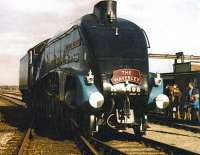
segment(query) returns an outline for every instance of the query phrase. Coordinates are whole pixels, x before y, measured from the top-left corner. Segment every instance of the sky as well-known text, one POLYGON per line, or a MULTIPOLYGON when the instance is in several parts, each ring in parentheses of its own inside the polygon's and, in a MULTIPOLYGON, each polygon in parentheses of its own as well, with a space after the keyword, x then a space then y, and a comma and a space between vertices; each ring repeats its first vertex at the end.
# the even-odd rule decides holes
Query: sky
MULTIPOLYGON (((26 52, 29 48, 61 31, 66 30, 84 15, 93 11, 93 5, 100 0, 42 0, 0 0, 0 70, 0 85, 13 85, 18 84, 19 70, 19 60, 26 52)), ((190 55, 200 55, 200 0, 153 0, 149 1, 145 0, 118 0, 118 17, 125 18, 135 23, 144 29, 148 36, 151 46, 148 53, 164 53, 173 54, 180 51, 190 55)), ((152 59, 150 62, 150 71, 155 72, 167 72, 172 71, 172 61, 165 61, 152 59)))

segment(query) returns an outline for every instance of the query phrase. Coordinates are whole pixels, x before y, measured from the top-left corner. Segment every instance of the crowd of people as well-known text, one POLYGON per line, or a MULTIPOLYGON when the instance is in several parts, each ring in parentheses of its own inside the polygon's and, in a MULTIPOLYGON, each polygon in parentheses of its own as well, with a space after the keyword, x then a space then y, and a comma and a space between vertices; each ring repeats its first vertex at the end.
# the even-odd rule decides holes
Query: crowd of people
POLYGON ((170 118, 187 120, 195 122, 200 123, 200 114, 199 89, 195 87, 194 86, 192 82, 189 82, 187 86, 186 94, 185 92, 183 95, 183 93, 177 84, 170 84, 166 86, 166 94, 169 98, 170 102, 170 104, 166 110, 166 116, 170 118))

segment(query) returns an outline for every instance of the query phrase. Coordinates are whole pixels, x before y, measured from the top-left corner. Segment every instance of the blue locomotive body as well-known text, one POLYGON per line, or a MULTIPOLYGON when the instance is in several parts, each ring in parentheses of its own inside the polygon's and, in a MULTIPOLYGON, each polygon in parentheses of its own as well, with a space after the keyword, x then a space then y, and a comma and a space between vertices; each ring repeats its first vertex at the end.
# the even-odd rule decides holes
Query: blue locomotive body
MULTIPOLYGON (((27 77, 23 78, 27 80, 28 91, 21 88, 25 99, 30 98, 29 103, 36 115, 44 115, 57 120, 67 126, 70 118, 74 119, 79 124, 86 134, 91 134, 98 131, 99 127, 106 126, 119 130, 128 128, 133 128, 136 134, 141 134, 140 126, 145 122, 144 117, 149 98, 150 90, 155 91, 155 83, 149 80, 148 52, 147 50, 149 45, 147 37, 143 29, 142 29, 132 22, 122 19, 116 17, 116 1, 112 2, 100 1, 94 8, 94 13, 82 17, 79 24, 72 27, 68 30, 50 39, 44 41, 29 50, 27 54, 29 58, 28 62, 28 70, 27 77)), ((24 62, 20 62, 23 69, 24 62)), ((155 98, 150 102, 154 102, 155 98)))

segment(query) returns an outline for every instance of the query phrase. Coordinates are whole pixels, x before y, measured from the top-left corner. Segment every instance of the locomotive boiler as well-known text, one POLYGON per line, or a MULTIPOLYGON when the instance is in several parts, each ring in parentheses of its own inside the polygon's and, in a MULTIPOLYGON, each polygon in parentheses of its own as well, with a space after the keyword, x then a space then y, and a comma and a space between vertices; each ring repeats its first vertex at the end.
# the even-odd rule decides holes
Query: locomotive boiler
MULTIPOLYGON (((45 40, 29 50, 25 56, 21 59, 20 66, 20 89, 23 95, 23 99, 27 101, 29 105, 33 110, 36 116, 42 117, 44 116, 56 120, 56 122, 62 123, 64 128, 70 126, 70 119, 74 119, 86 135, 91 135, 96 132, 100 131, 105 127, 109 127, 118 130, 124 130, 128 128, 133 128, 136 135, 141 135, 141 127, 145 122, 144 117, 146 113, 146 109, 149 99, 150 90, 156 89, 155 79, 152 83, 149 76, 148 55, 148 51, 149 43, 145 31, 135 24, 125 19, 117 18, 116 8, 117 2, 109 0, 107 1, 101 1, 95 5, 93 13, 83 16, 78 24, 52 38, 45 40)), ((160 104, 164 103, 162 96, 159 100, 160 104)))

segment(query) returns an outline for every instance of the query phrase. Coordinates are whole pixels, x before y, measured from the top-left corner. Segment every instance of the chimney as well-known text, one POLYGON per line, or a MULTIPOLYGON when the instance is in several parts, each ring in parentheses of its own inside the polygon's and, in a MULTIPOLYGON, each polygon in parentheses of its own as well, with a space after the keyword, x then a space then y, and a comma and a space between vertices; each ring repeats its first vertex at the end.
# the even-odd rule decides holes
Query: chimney
POLYGON ((116 20, 117 16, 116 18, 117 14, 116 13, 117 6, 117 2, 112 0, 109 0, 105 1, 101 1, 94 6, 94 15, 98 16, 96 17, 98 18, 102 21, 109 21, 111 23, 116 20))

